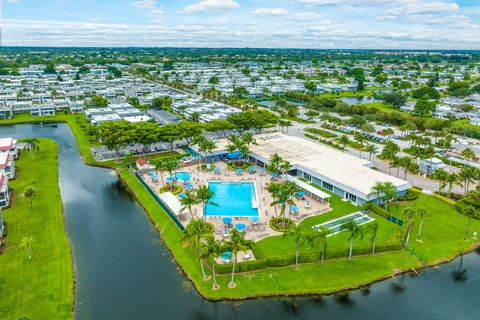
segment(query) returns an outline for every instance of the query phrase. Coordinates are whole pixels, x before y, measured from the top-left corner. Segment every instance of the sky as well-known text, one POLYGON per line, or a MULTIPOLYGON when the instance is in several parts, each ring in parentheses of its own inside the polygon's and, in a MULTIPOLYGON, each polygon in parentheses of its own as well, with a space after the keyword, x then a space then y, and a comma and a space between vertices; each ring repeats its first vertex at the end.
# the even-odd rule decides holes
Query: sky
POLYGON ((2 45, 7 46, 50 46, 147 47, 236 47, 287 48, 318 48, 323 49, 344 48, 397 49, 480 49, 480 0, 260 0, 30 0, 3 0, 3 34, 2 45))

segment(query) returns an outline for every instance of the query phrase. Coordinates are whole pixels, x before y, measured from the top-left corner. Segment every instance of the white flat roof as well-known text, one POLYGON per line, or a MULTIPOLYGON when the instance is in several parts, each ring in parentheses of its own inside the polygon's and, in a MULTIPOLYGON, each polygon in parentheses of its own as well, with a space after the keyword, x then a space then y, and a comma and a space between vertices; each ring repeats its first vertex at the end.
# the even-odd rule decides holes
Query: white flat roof
MULTIPOLYGON (((366 167, 372 162, 348 154, 327 146, 302 138, 279 133, 268 133, 254 136, 258 145, 250 145, 251 155, 262 161, 268 161, 271 155, 276 153, 291 163, 293 169, 298 169, 335 185, 346 191, 358 193, 366 200, 376 182, 390 182, 399 190, 405 190, 412 186, 409 182, 366 167)), ((228 144, 227 140, 222 140, 217 143, 218 149, 225 149, 228 144)))
POLYGON ((159 194, 159 197, 167 206, 174 214, 178 216, 181 212, 181 211, 182 206, 179 200, 170 192, 167 192, 159 194))

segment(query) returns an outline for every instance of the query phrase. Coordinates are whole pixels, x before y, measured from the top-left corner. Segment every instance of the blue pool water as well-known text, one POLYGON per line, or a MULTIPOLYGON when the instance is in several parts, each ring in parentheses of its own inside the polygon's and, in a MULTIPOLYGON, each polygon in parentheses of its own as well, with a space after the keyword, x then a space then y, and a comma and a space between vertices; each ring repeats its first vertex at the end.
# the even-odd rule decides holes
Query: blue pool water
POLYGON ((191 179, 192 175, 191 173, 187 172, 176 172, 171 176, 178 180, 180 180, 187 181, 191 179))
POLYGON ((258 208, 252 208, 252 197, 255 197, 254 184, 250 182, 236 183, 213 182, 209 182, 208 186, 210 190, 214 192, 214 195, 210 201, 217 204, 218 206, 207 204, 205 211, 205 216, 226 216, 233 217, 237 216, 248 217, 259 217, 258 208))

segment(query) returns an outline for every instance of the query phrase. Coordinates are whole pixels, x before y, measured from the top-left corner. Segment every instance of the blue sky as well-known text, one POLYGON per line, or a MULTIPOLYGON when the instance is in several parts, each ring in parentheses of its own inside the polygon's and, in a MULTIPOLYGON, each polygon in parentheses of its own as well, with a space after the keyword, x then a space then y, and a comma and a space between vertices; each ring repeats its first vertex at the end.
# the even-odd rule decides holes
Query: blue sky
POLYGON ((3 0, 3 45, 62 46, 140 46, 157 47, 161 46, 200 47, 250 47, 337 48, 480 49, 480 0, 252 0, 112 0, 3 0))

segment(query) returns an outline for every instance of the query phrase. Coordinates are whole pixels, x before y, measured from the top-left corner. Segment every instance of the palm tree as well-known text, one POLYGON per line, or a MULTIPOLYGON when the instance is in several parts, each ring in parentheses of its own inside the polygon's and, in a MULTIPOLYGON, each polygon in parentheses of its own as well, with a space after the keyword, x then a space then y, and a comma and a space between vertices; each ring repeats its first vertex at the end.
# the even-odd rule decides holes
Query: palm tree
POLYGON ((252 143, 253 144, 256 145, 257 143, 254 137, 253 133, 249 132, 246 132, 242 134, 241 139, 243 143, 247 145, 248 149, 252 143))
MULTIPOLYGON (((470 148, 465 148, 461 153, 465 160, 469 161, 470 160, 474 160, 476 156, 474 151, 470 148)), ((465 164, 464 165, 465 167, 465 164)))
POLYGON ((326 246, 327 246, 327 238, 329 234, 331 234, 332 231, 329 229, 325 227, 321 226, 319 226, 317 230, 318 231, 312 239, 314 241, 318 240, 321 241, 321 260, 322 264, 324 262, 326 246))
POLYGON ((27 186, 24 192, 24 196, 28 198, 29 200, 30 207, 31 211, 33 211, 32 202, 33 197, 37 196, 36 195, 36 191, 33 187, 29 186, 27 186))
POLYGON ((220 242, 216 241, 214 237, 212 236, 206 238, 206 249, 207 255, 211 258, 212 262, 212 269, 213 285, 213 289, 215 290, 219 288, 219 287, 216 280, 215 265, 215 259, 221 255, 223 251, 223 244, 220 242))
POLYGON ((379 226, 377 221, 375 219, 374 221, 368 224, 367 232, 368 231, 372 233, 372 239, 371 237, 372 245, 372 255, 376 254, 375 253, 376 247, 377 234, 379 226))
POLYGON ((475 168, 471 167, 465 167, 460 171, 459 175, 462 180, 463 180, 464 186, 464 194, 468 193, 469 187, 471 182, 478 179, 479 175, 479 170, 475 168))
POLYGON ((32 159, 34 159, 34 153, 40 150, 40 141, 36 138, 29 138, 24 140, 25 146, 25 148, 24 149, 32 153, 31 154, 32 159))
POLYGON ((294 225, 286 231, 284 232, 283 237, 289 236, 292 235, 295 242, 296 247, 295 264, 297 266, 298 266, 299 258, 299 249, 300 245, 305 239, 306 235, 303 230, 303 228, 299 225, 294 225))
MULTIPOLYGON (((214 202, 210 201, 210 199, 216 194, 207 187, 209 186, 203 185, 196 190, 196 197, 200 204, 201 202, 203 206, 203 210, 205 210, 206 205, 209 204, 214 206, 218 206, 218 204, 214 202)), ((203 212, 202 216, 204 220, 205 218, 205 213, 203 212)))
POLYGON ((354 137, 355 141, 357 141, 360 145, 359 151, 360 153, 359 155, 361 159, 362 155, 363 144, 365 140, 365 136, 364 138, 363 134, 357 133, 354 137))
POLYGON ((29 260, 31 260, 31 245, 33 241, 33 238, 31 237, 23 237, 20 244, 19 243, 19 248, 26 249, 27 249, 28 257, 29 260))
POLYGON ((215 150, 217 146, 216 141, 212 140, 206 140, 204 148, 205 148, 206 156, 206 160, 208 156, 208 155, 212 154, 214 150, 215 150))
POLYGON ((408 171, 412 166, 415 162, 413 158, 408 156, 404 156, 406 157, 401 157, 399 161, 400 161, 401 166, 404 168, 404 180, 408 179, 407 178, 407 175, 408 171))
POLYGON ((297 191, 299 190, 296 184, 292 182, 286 182, 279 185, 278 195, 277 198, 271 205, 280 205, 281 209, 280 214, 280 218, 282 219, 283 223, 283 227, 285 227, 285 220, 284 222, 285 216, 286 206, 288 205, 293 206, 296 204, 294 203, 293 198, 297 191))
MULTIPOLYGON (((180 164, 179 160, 175 158, 173 158, 166 160, 163 164, 163 168, 168 172, 170 177, 173 175, 173 174, 178 168, 180 164)), ((172 190, 173 185, 173 181, 170 185, 170 190, 172 190)))
POLYGON ((346 144, 348 144, 350 140, 349 139, 347 135, 344 135, 340 136, 340 137, 338 141, 342 144, 342 148, 345 149, 346 144))
POLYGON ((428 214, 426 209, 422 207, 418 208, 417 209, 417 216, 421 219, 418 232, 417 241, 421 241, 421 234, 424 221, 424 220, 427 215, 428 214))
POLYGON ((207 228, 207 224, 200 219, 193 219, 187 226, 184 233, 182 234, 182 238, 188 245, 189 249, 193 250, 199 258, 202 274, 205 280, 208 280, 208 277, 205 272, 203 262, 206 257, 205 256, 204 243, 202 243, 202 236, 206 235, 207 228))
POLYGON ((372 161, 372 156, 377 154, 378 152, 378 147, 373 144, 369 144, 366 146, 366 150, 369 154, 369 161, 372 161))
POLYGON ((192 222, 195 218, 193 214, 192 207, 197 204, 201 203, 201 201, 198 197, 196 193, 189 190, 185 191, 185 196, 180 199, 180 204, 181 202, 182 206, 180 210, 182 213, 186 210, 188 210, 192 220, 192 222))
POLYGON ((384 184, 381 182, 375 182, 371 190, 371 194, 375 194, 374 193, 377 195, 377 199, 379 199, 381 194, 384 190, 384 184))
POLYGON ((471 223, 471 219, 474 218, 476 218, 478 215, 474 207, 470 206, 466 206, 462 211, 462 213, 468 217, 468 221, 465 232, 464 239, 465 240, 467 240, 469 229, 471 223))
POLYGON ((347 230, 351 233, 350 234, 347 239, 350 241, 349 250, 349 259, 353 258, 352 257, 353 247, 353 243, 355 238, 360 237, 362 240, 364 236, 364 228, 356 224, 357 223, 353 220, 350 221, 345 223, 340 226, 340 230, 347 230))
POLYGON ((396 187, 390 182, 386 182, 383 184, 384 202, 385 206, 385 210, 388 210, 388 205, 390 200, 395 200, 395 198, 397 194, 396 187))
MULTIPOLYGON (((271 183, 267 183, 264 189, 268 192, 269 192, 273 200, 273 204, 277 202, 278 198, 278 195, 280 191, 280 184, 273 182, 269 182, 271 183)), ((276 205, 271 204, 274 206, 275 216, 276 218, 277 216, 277 205, 275 204, 276 205)))
POLYGON ((287 181, 287 174, 290 172, 291 168, 291 164, 290 162, 285 160, 281 162, 279 168, 281 171, 284 176, 285 174, 285 181, 287 181))
POLYGON ((408 226, 404 244, 405 250, 408 246, 408 244, 411 232, 413 228, 416 214, 417 213, 415 209, 411 207, 408 207, 404 209, 403 213, 406 218, 408 226))
POLYGON ((229 249, 232 253, 234 257, 233 261, 234 261, 232 269, 232 275, 231 280, 229 284, 229 287, 233 289, 236 285, 234 281, 235 269, 237 262, 237 253, 241 251, 244 251, 248 249, 250 245, 244 238, 244 232, 240 232, 236 229, 233 229, 231 233, 231 239, 227 244, 227 245, 229 249))
POLYGON ((127 154, 124 159, 125 162, 128 163, 128 166, 131 171, 132 169, 132 164, 134 160, 134 156, 131 152, 127 154))
POLYGON ((438 180, 439 184, 438 190, 440 193, 445 185, 445 182, 448 176, 448 174, 443 168, 439 168, 434 172, 433 177, 438 180))
POLYGON ((453 172, 450 172, 446 178, 444 184, 448 184, 448 193, 451 193, 451 191, 454 185, 462 186, 460 177, 457 173, 453 172))

